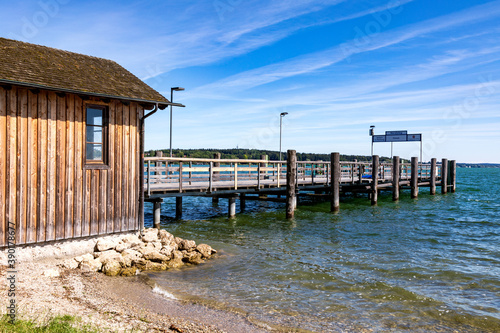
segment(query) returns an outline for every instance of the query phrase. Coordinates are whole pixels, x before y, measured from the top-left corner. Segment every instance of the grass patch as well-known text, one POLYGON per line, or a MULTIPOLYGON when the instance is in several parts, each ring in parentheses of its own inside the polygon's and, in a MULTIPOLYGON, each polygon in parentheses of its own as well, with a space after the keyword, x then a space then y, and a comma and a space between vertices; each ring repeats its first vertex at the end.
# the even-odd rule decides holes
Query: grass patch
POLYGON ((79 327, 73 326, 79 322, 75 317, 67 315, 54 317, 47 324, 38 324, 29 320, 17 320, 13 325, 9 321, 9 317, 5 315, 0 319, 0 333, 66 333, 95 333, 100 332, 87 326, 76 325, 79 327))

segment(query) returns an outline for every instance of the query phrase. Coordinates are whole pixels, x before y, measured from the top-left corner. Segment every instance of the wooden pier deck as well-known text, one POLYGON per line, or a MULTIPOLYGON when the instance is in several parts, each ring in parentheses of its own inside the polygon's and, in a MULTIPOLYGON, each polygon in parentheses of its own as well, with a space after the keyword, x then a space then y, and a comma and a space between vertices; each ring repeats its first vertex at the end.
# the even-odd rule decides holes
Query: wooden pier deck
POLYGON ((411 188, 411 197, 418 197, 418 187, 430 187, 430 193, 434 194, 437 186, 441 187, 441 193, 455 190, 456 162, 443 159, 440 164, 433 158, 430 163, 418 163, 417 158, 412 158, 411 163, 400 163, 399 157, 394 157, 392 163, 379 163, 378 155, 373 156, 372 162, 342 162, 338 160, 338 153, 332 153, 332 161, 296 161, 295 151, 290 150, 287 161, 269 161, 264 158, 259 160, 223 159, 216 158, 210 159, 155 157, 145 157, 145 171, 144 186, 145 200, 155 203, 155 224, 159 222, 159 211, 164 197, 177 197, 176 217, 180 217, 182 213, 182 196, 211 196, 216 201, 220 197, 229 198, 228 215, 235 216, 235 199, 239 198, 243 206, 245 200, 264 200, 266 195, 286 195, 286 199, 276 198, 268 198, 268 200, 287 202, 291 217, 296 205, 296 197, 313 193, 328 196, 332 198, 332 211, 339 210, 339 198, 342 193, 368 193, 373 205, 377 203, 377 193, 382 190, 392 190, 394 200, 398 200, 400 189, 411 188))

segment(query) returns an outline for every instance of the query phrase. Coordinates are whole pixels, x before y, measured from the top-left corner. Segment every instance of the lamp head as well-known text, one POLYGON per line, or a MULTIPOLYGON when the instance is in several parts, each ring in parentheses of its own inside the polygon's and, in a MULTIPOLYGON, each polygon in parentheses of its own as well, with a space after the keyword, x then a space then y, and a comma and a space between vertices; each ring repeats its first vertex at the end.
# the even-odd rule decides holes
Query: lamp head
POLYGON ((183 91, 186 89, 182 87, 172 87, 171 90, 174 91, 183 91))
POLYGON ((283 112, 279 114, 281 115, 279 116, 283 116, 282 117, 288 114, 288 112, 283 112))

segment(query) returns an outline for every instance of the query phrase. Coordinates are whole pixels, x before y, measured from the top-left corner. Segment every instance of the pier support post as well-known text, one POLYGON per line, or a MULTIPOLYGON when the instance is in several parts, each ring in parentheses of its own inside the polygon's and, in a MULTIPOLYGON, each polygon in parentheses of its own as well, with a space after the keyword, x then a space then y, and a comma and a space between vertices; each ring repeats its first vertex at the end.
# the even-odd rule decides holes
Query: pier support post
POLYGON ((377 155, 373 155, 372 158, 372 173, 371 178, 372 176, 371 182, 372 180, 371 187, 371 203, 372 205, 376 205, 378 200, 378 178, 379 160, 379 156, 377 155))
POLYGON ((228 217, 231 218, 235 217, 236 213, 236 196, 230 196, 228 199, 228 217))
POLYGON ((437 162, 436 158, 432 158, 431 160, 430 179, 430 195, 435 195, 436 191, 436 162, 437 162))
POLYGON ((218 205, 219 201, 219 198, 217 196, 213 196, 212 199, 212 204, 214 205, 218 205))
POLYGON ((395 201, 399 200, 400 190, 399 182, 400 180, 400 160, 399 156, 394 156, 393 158, 392 173, 393 194, 393 201, 395 201))
POLYGON ((176 219, 181 219, 182 217, 182 204, 183 198, 181 197, 176 197, 176 219))
POLYGON ((411 181, 410 179, 411 187, 411 198, 414 199, 418 197, 418 157, 412 157, 411 160, 411 181))
POLYGON ((160 198, 153 201, 153 216, 154 214, 153 220, 154 228, 160 229, 161 219, 161 204, 163 201, 164 200, 160 198))
POLYGON ((335 212, 339 211, 340 207, 340 177, 341 173, 340 168, 340 154, 337 152, 331 154, 331 170, 330 168, 331 176, 331 190, 332 194, 331 199, 331 212, 335 212))
POLYGON ((287 150, 287 174, 286 197, 286 218, 290 219, 294 217, 294 213, 296 206, 296 181, 297 163, 296 150, 287 150))
POLYGON ((241 194, 240 197, 240 211, 243 212, 245 211, 246 207, 246 198, 245 194, 241 194))
POLYGON ((450 163, 450 175, 449 173, 451 191, 453 194, 456 190, 456 160, 451 160, 450 163))
POLYGON ((446 194, 447 193, 448 173, 448 160, 444 158, 442 159, 441 172, 441 192, 442 194, 446 194))

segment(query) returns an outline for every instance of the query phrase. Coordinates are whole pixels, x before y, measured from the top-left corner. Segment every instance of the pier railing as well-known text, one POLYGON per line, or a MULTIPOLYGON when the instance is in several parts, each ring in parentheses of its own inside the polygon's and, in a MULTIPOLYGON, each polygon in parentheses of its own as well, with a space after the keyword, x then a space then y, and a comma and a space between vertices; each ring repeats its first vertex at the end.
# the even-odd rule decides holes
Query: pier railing
MULTIPOLYGON (((252 160, 246 159, 216 159, 164 157, 146 157, 145 162, 145 174, 144 181, 145 189, 148 195, 155 191, 180 192, 191 190, 210 192, 220 189, 258 188, 286 186, 287 161, 252 160)), ((297 161, 296 186, 317 185, 331 185, 331 161, 297 161)), ((341 161, 340 166, 340 183, 351 184, 360 184, 372 182, 372 162, 351 162, 341 161)), ((378 168, 377 177, 379 181, 388 181, 392 179, 394 167, 392 163, 381 163, 378 168)), ((418 180, 430 179, 431 165, 418 163, 418 180)), ((408 181, 411 177, 411 163, 400 163, 399 179, 408 181)), ((440 167, 436 167, 436 177, 440 177, 440 167)))

